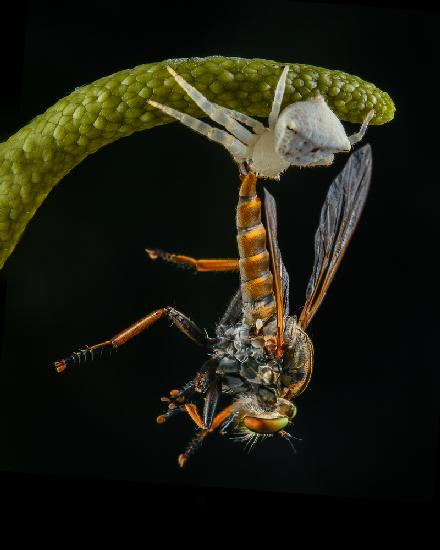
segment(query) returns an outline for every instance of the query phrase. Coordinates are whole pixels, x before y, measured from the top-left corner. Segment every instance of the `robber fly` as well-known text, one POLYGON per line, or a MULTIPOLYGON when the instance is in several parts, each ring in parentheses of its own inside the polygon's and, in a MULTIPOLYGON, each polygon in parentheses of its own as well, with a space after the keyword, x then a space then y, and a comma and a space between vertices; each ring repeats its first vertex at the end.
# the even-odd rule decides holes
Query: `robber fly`
POLYGON ((366 145, 351 155, 342 171, 334 180, 327 194, 315 239, 315 262, 306 293, 306 301, 298 318, 289 314, 289 277, 282 260, 277 240, 277 216, 275 200, 264 188, 264 203, 265 225, 261 220, 261 202, 256 193, 257 176, 246 163, 241 166, 241 182, 236 220, 239 259, 198 259, 156 250, 147 250, 151 259, 159 259, 190 266, 199 272, 239 270, 240 286, 217 326, 215 336, 210 337, 185 315, 171 307, 161 308, 144 317, 109 340, 83 349, 54 364, 58 372, 107 351, 118 348, 162 318, 169 318, 175 327, 196 343, 206 348, 209 358, 193 378, 179 390, 172 390, 169 397, 162 398, 167 404, 167 410, 156 419, 160 424, 179 412, 188 414, 199 430, 177 461, 182 467, 210 432, 219 429, 224 434, 228 429, 239 433, 238 437, 247 442, 277 434, 290 441, 291 436, 287 430, 297 412, 294 401, 306 388, 312 375, 313 359, 313 344, 305 331, 320 305, 338 268, 361 214, 370 184, 372 164, 371 147, 366 145), (198 401, 203 403, 203 411, 199 412, 198 401), (221 401, 227 401, 224 407, 220 408, 221 401))

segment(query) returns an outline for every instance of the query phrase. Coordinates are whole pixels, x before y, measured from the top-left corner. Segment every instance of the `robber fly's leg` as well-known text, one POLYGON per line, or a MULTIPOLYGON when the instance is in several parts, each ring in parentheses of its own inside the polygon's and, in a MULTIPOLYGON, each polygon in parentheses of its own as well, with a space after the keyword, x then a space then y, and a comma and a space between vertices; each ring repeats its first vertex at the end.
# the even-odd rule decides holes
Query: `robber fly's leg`
POLYGON ((228 271, 239 271, 239 259, 197 259, 187 256, 165 252, 159 249, 145 249, 150 259, 154 260, 159 259, 182 266, 192 268, 199 272, 228 271))
POLYGON ((220 433, 221 435, 225 435, 230 425, 234 423, 237 418, 239 411, 236 411, 230 415, 222 424, 220 429, 220 433))
POLYGON ((109 340, 103 342, 83 349, 59 361, 55 362, 56 372, 62 372, 69 366, 73 366, 80 363, 84 360, 92 359, 98 354, 102 355, 106 351, 110 352, 118 348, 145 330, 151 325, 163 317, 170 319, 175 327, 199 345, 206 345, 209 341, 207 335, 192 321, 182 313, 171 307, 166 307, 155 311, 144 317, 119 333, 109 340))
MULTIPOLYGON (((235 410, 237 405, 234 403, 228 406, 215 416, 209 428, 201 428, 201 431, 191 440, 186 449, 185 452, 179 455, 178 459, 179 467, 184 467, 191 455, 198 449, 207 435, 212 432, 228 419, 235 410)), ((197 411, 200 420, 202 419, 197 411)), ((189 415, 193 418, 191 414, 189 415)))
POLYGON ((179 406, 173 405, 175 404, 170 403, 169 406, 168 410, 163 414, 159 415, 156 419, 157 423, 160 424, 164 423, 169 418, 180 412, 185 412, 185 408, 183 405, 179 406))
POLYGON ((184 453, 179 456, 178 461, 180 466, 183 467, 190 455, 194 453, 196 449, 200 446, 203 440, 210 431, 206 428, 203 420, 195 404, 187 404, 176 407, 172 402, 169 406, 169 410, 164 414, 157 417, 157 422, 160 424, 164 423, 170 416, 172 416, 178 412, 186 412, 201 431, 192 439, 184 453))
POLYGON ((174 404, 178 403, 180 404, 184 402, 187 397, 195 392, 195 380, 192 380, 187 383, 180 389, 174 389, 169 392, 169 397, 162 397, 161 400, 163 402, 170 403, 174 403, 174 404))

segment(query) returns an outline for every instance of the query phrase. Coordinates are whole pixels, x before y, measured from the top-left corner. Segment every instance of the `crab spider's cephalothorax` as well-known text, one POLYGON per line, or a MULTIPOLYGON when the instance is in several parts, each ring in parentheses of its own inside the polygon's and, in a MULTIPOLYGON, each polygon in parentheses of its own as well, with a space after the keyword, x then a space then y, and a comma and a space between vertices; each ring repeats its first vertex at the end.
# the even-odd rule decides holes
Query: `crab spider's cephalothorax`
POLYGON ((308 100, 296 102, 288 106, 280 113, 289 66, 285 66, 277 84, 267 128, 258 121, 242 113, 221 106, 210 101, 175 72, 171 67, 166 67, 176 81, 206 114, 225 129, 216 128, 196 118, 151 100, 148 103, 175 118, 185 125, 225 147, 239 165, 246 161, 252 171, 262 178, 279 179, 281 174, 290 166, 329 166, 333 161, 335 153, 350 151, 351 147, 363 138, 369 122, 374 115, 373 109, 368 113, 358 133, 348 137, 341 123, 335 114, 330 109, 322 96, 317 96, 308 100))

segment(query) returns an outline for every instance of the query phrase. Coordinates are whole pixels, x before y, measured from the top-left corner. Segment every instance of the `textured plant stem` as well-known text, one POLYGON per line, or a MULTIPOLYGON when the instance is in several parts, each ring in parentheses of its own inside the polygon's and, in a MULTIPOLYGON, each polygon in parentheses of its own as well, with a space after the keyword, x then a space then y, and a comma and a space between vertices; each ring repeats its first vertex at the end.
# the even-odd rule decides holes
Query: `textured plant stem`
MULTIPOLYGON (((87 156, 103 146, 120 138, 174 120, 147 104, 147 99, 153 99, 200 118, 203 114, 184 93, 165 68, 168 64, 211 100, 255 117, 268 117, 275 87, 283 67, 287 64, 268 60, 216 57, 168 60, 144 65, 116 73, 76 89, 33 120, 0 146, 0 269, 16 245, 27 224, 52 188, 71 170, 87 156)), ((393 119, 395 108, 390 96, 372 84, 340 71, 291 63, 283 105, 319 94, 325 97, 329 105, 342 120, 360 123, 371 108, 375 108, 375 116, 371 124, 382 124, 393 119)))

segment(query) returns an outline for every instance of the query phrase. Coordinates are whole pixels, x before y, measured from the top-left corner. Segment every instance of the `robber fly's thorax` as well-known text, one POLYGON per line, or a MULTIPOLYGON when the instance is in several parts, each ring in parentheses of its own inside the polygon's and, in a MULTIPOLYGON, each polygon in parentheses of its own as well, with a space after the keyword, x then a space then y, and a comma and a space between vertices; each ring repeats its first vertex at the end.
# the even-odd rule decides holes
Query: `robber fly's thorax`
POLYGON ((258 334, 247 325, 242 322, 235 325, 229 326, 218 325, 217 330, 217 343, 214 349, 213 357, 218 361, 217 373, 223 380, 223 391, 233 394, 248 392, 258 392, 270 402, 278 394, 281 372, 281 362, 275 358, 274 351, 276 343, 273 335, 267 335, 262 332, 258 334))
POLYGON ((286 397, 290 398, 302 392, 310 379, 313 360, 313 347, 310 339, 297 323, 295 318, 289 316, 286 321, 285 334, 285 348, 282 356, 276 357, 275 351, 277 342, 269 329, 265 335, 264 327, 259 331, 251 328, 243 322, 230 326, 218 325, 217 330, 217 338, 212 357, 217 363, 216 374, 222 378, 224 392, 232 394, 237 394, 251 392, 256 394, 262 402, 269 406, 275 403, 279 397, 286 397))

